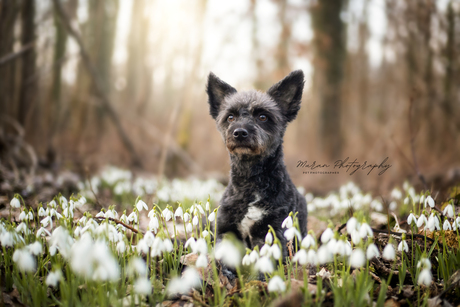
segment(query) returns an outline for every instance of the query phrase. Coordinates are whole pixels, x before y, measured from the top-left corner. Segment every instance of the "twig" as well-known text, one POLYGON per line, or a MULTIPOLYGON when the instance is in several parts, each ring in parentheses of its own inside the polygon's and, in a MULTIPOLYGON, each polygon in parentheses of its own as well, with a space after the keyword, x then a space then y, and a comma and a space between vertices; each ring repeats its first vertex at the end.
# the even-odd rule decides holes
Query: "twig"
POLYGON ((30 49, 34 47, 35 43, 35 41, 33 41, 23 46, 19 51, 10 53, 0 58, 0 67, 15 59, 19 57, 30 49))
MULTIPOLYGON (((378 233, 390 234, 393 235, 402 236, 403 233, 400 233, 387 230, 380 230, 372 228, 371 228, 373 232, 378 233)), ((415 238, 419 238, 424 239, 425 237, 424 235, 417 234, 413 234, 410 236, 413 236, 415 238)), ((435 240, 429 237, 426 237, 427 240, 434 242, 435 240)), ((439 242, 438 243, 439 245, 439 242)))
POLYGON ((109 217, 110 218, 100 217, 96 217, 96 219, 102 220, 107 219, 123 226, 127 228, 133 232, 138 233, 142 233, 131 226, 128 225, 121 221, 120 220, 109 217))

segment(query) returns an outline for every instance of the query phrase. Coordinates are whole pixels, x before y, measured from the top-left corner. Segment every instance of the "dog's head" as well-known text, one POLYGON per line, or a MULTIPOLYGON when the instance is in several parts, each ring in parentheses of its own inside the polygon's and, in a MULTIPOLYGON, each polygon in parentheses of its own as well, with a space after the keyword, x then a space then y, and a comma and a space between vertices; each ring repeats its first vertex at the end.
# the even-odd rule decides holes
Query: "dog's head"
POLYGON ((211 72, 208 77, 207 90, 211 116, 216 120, 217 126, 222 135, 228 151, 233 155, 265 156, 271 154, 281 143, 287 124, 296 118, 300 106, 304 82, 304 74, 300 69, 292 72, 282 80, 274 85, 265 93, 257 91, 251 91, 238 93, 234 88, 220 79, 211 72))

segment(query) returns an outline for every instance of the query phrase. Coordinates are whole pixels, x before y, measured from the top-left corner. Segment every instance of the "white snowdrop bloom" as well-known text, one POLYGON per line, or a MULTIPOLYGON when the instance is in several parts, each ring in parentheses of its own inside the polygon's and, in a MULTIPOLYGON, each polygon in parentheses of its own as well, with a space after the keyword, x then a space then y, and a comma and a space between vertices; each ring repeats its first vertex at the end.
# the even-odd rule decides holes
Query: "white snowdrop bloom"
MULTIPOLYGON (((147 254, 149 249, 149 245, 148 247, 146 240, 143 238, 138 241, 137 248, 137 253, 140 254, 142 253, 147 254)), ((153 242, 152 243, 153 245, 153 242)))
POLYGON ((428 204, 432 209, 435 205, 435 202, 431 196, 430 194, 428 197, 427 195, 425 202, 425 207, 428 204))
POLYGON ((79 222, 81 225, 85 225, 87 220, 86 216, 83 215, 79 220, 79 222))
POLYGON ((286 290, 286 286, 282 278, 277 275, 272 278, 271 279, 268 284, 268 288, 267 286, 269 292, 283 292, 286 290))
POLYGON ((160 256, 163 251, 165 250, 164 242, 158 237, 156 237, 153 243, 151 250, 151 257, 160 256))
POLYGON ((333 255, 335 254, 336 246, 338 242, 335 238, 333 238, 328 242, 326 243, 328 244, 324 244, 329 250, 329 252, 333 255))
POLYGON ((51 222, 51 229, 52 227, 52 218, 50 216, 46 216, 43 220, 42 218, 42 221, 39 222, 42 224, 42 227, 47 227, 51 222))
POLYGON ((49 252, 51 256, 55 256, 57 252, 58 248, 56 244, 52 244, 49 248, 49 252))
POLYGON ((37 239, 38 237, 42 237, 43 235, 43 237, 47 235, 47 236, 51 236, 51 234, 48 230, 43 227, 39 228, 36 235, 37 239))
POLYGON ((207 262, 208 264, 207 258, 205 254, 200 254, 196 261, 196 267, 201 268, 199 267, 204 268, 208 267, 207 266, 207 262))
POLYGON ((443 213, 443 214, 451 218, 455 217, 454 216, 454 210, 452 205, 450 204, 449 204, 444 208, 443 213))
POLYGON ((110 218, 114 219, 115 217, 115 216, 112 210, 107 210, 105 214, 104 213, 104 218, 110 218))
POLYGON ((126 224, 129 223, 128 218, 125 213, 123 213, 120 218, 120 221, 126 224))
POLYGON ((169 295, 178 294, 184 294, 190 291, 190 289, 200 286, 201 282, 200 280, 200 276, 196 270, 192 268, 187 268, 182 275, 182 278, 177 277, 172 279, 171 280, 167 287, 167 292, 169 295))
POLYGON ((412 223, 417 223, 417 220, 413 213, 411 212, 408 217, 407 220, 408 225, 412 225, 412 223))
POLYGON ((50 215, 50 207, 47 207, 45 211, 45 215, 48 216, 50 215))
POLYGON ((95 280, 108 280, 113 281, 119 278, 120 270, 117 262, 112 255, 109 250, 106 242, 102 241, 96 241, 93 248, 92 253, 93 263, 96 268, 92 278, 95 280))
POLYGON ((157 233, 159 226, 159 222, 157 217, 155 215, 154 217, 150 219, 149 225, 149 229, 153 230, 156 234, 157 233))
POLYGON ((68 203, 67 199, 63 196, 62 195, 59 199, 59 201, 61 205, 62 208, 64 209, 68 207, 68 203))
POLYGON ((417 268, 426 268, 430 270, 431 270, 431 264, 430 260, 424 257, 420 259, 417 265, 417 268))
POLYGON ((195 215, 192 220, 192 224, 195 226, 197 226, 199 222, 198 216, 195 215))
POLYGON ((208 219, 211 223, 212 222, 215 220, 215 212, 214 211, 210 213, 208 217, 208 219))
POLYGON ((50 239, 51 245, 56 245, 59 249, 60 254, 65 258, 69 257, 70 255, 70 250, 74 242, 72 237, 69 234, 67 229, 61 226, 58 226, 53 232, 50 239))
POLYGON ((269 257, 265 256, 259 258, 256 263, 255 265, 255 269, 262 273, 271 273, 274 271, 274 267, 272 262, 269 257))
POLYGON ((191 249, 194 250, 195 247, 194 247, 196 243, 196 241, 194 237, 190 237, 186 242, 184 246, 185 249, 189 247, 189 245, 191 249))
POLYGON ((187 223, 190 219, 190 214, 187 212, 184 213, 183 221, 184 219, 184 223, 187 223))
POLYGON ((181 217, 183 220, 184 215, 183 210, 181 206, 180 206, 176 209, 175 214, 176 217, 181 217))
POLYGON ((240 252, 236 246, 230 241, 225 239, 219 243, 217 246, 215 252, 215 258, 222 261, 225 264, 229 266, 234 268, 239 266, 241 262, 241 256, 240 252))
POLYGON ((248 254, 247 254, 243 257, 242 261, 242 265, 247 266, 249 266, 251 263, 250 255, 248 254))
POLYGON ((206 230, 204 230, 201 235, 202 235, 203 238, 206 238, 209 234, 210 233, 206 230))
POLYGON ((27 217, 25 210, 21 211, 21 212, 18 218, 21 222, 22 221, 25 220, 27 217))
POLYGON ((209 201, 207 202, 206 202, 205 206, 205 210, 209 212, 210 210, 210 205, 209 201))
POLYGON ((367 259, 371 260, 372 259, 375 257, 379 257, 380 255, 380 253, 377 246, 373 243, 371 243, 367 248, 366 255, 367 259))
POLYGON ((362 238, 366 238, 368 236, 372 237, 373 236, 373 232, 371 228, 367 223, 362 223, 360 227, 359 232, 362 238))
POLYGON ((257 251, 255 250, 253 250, 249 255, 250 261, 251 263, 255 263, 259 258, 259 255, 257 251))
POLYGON ((126 250, 126 243, 122 240, 121 240, 117 243, 116 248, 117 252, 120 253, 124 253, 126 250))
POLYGON ((28 229, 27 225, 23 222, 22 222, 15 228, 16 232, 21 233, 27 234, 28 233, 28 229))
POLYGON ((148 230, 144 236, 144 240, 148 247, 151 247, 155 238, 155 237, 152 232, 149 231, 148 230))
POLYGON ((395 250, 392 244, 387 244, 384 249, 382 255, 383 258, 387 260, 394 260, 395 258, 395 250))
POLYGON ((86 204, 87 202, 86 198, 83 196, 82 195, 78 201, 78 206, 80 207, 86 204))
POLYGON ((410 200, 409 197, 406 197, 404 200, 404 205, 409 205, 410 200))
POLYGON ((425 225, 427 224, 427 220, 426 216, 422 213, 418 220, 416 225, 417 225, 418 228, 422 227, 424 223, 425 225))
POLYGON ((145 262, 142 258, 138 257, 132 257, 130 261, 128 267, 128 273, 131 275, 146 276, 148 272, 147 269, 146 263, 145 262))
POLYGON ((371 201, 370 206, 370 207, 376 211, 381 212, 383 210, 383 206, 381 202, 375 199, 371 201))
POLYGON ((264 244, 260 250, 260 255, 263 256, 271 256, 271 254, 270 245, 266 244, 264 244))
POLYGON ((189 222, 188 224, 187 222, 186 229, 187 233, 191 233, 193 230, 193 226, 191 222, 189 222))
POLYGON ((42 253, 43 251, 42 245, 39 241, 35 241, 35 242, 27 246, 27 248, 31 254, 35 255, 36 256, 42 253))
POLYGON ((391 197, 395 199, 399 199, 398 200, 402 198, 402 193, 398 188, 394 188, 391 193, 391 197))
POLYGON ((310 249, 307 253, 307 263, 309 263, 316 266, 320 263, 319 262, 318 257, 316 251, 312 249, 310 249))
POLYGON ((13 254, 12 260, 17 264, 20 270, 26 272, 30 272, 35 271, 36 265, 34 257, 25 249, 17 249, 13 254))
POLYGON ((354 250, 353 250, 351 254, 349 259, 350 263, 351 266, 355 268, 359 268, 364 266, 366 262, 365 255, 363 250, 359 248, 358 248, 354 250))
POLYGON ((342 240, 338 240, 333 249, 333 254, 342 255, 342 256, 345 255, 345 242, 342 240))
POLYGON ((389 209, 392 211, 395 211, 398 207, 397 202, 395 201, 391 201, 389 205, 389 209))
POLYGON ((171 252, 173 249, 174 248, 172 243, 170 239, 169 238, 165 238, 167 239, 163 240, 164 251, 169 252, 171 252))
POLYGON ((19 209, 21 205, 19 199, 15 197, 10 201, 10 206, 17 209, 18 207, 19 209))
POLYGON ((70 207, 69 207, 65 209, 64 208, 63 215, 67 218, 73 218, 74 214, 70 207))
POLYGON ((271 232, 268 232, 265 237, 265 244, 271 245, 273 242, 273 234, 272 236, 271 232))
POLYGON ((354 230, 350 235, 353 243, 356 245, 358 245, 362 240, 362 238, 359 231, 358 230, 354 230))
POLYGON ((281 255, 281 251, 278 244, 275 244, 271 246, 270 251, 273 258, 277 260, 280 259, 281 255))
POLYGON ((352 252, 352 247, 350 242, 348 241, 343 241, 345 242, 345 246, 344 244, 345 248, 344 255, 346 256, 350 256, 352 252))
POLYGON ((420 285, 430 286, 432 281, 432 277, 431 270, 427 268, 425 268, 420 272, 419 277, 417 283, 420 285))
POLYGON ((38 211, 38 216, 43 217, 41 216, 46 216, 46 213, 44 208, 42 207, 40 207, 38 211))
POLYGON ((172 213, 168 208, 165 208, 162 213, 163 216, 166 222, 172 219, 173 215, 173 211, 172 213))
POLYGON ((452 230, 455 231, 459 228, 460 224, 457 220, 453 220, 455 221, 452 223, 452 230))
POLYGON ((197 204, 196 207, 198 210, 200 214, 204 215, 205 213, 201 205, 199 204, 197 204))
POLYGON ((358 222, 356 218, 355 217, 351 217, 346 223, 347 233, 350 234, 354 231, 357 230, 358 222))
POLYGON ((403 240, 399 243, 398 247, 398 251, 401 251, 399 252, 405 251, 406 253, 410 250, 409 249, 407 242, 404 240, 403 240))
POLYGON ((54 201, 56 200, 52 200, 52 201, 48 203, 48 207, 52 208, 56 208, 57 206, 56 202, 54 201))
POLYGON ((3 231, 0 235, 0 241, 1 245, 6 247, 15 245, 14 244, 14 239, 13 234, 7 231, 3 231))
POLYGON ((439 219, 433 214, 431 214, 427 221, 426 226, 432 233, 435 229, 440 230, 439 221, 439 219))
POLYGON ((451 225, 447 219, 446 218, 443 224, 443 230, 452 230, 452 226, 451 225))
POLYGON ((284 233, 284 237, 289 241, 292 240, 296 235, 297 237, 300 242, 301 238, 302 240, 300 232, 294 227, 290 227, 292 228, 288 228, 284 233))
POLYGON ((100 212, 96 214, 96 218, 100 218, 100 217, 104 218, 105 217, 105 213, 102 211, 100 211, 100 212))
POLYGON ((302 247, 307 249, 311 247, 316 247, 316 241, 314 237, 310 234, 306 234, 308 235, 302 240, 301 245, 302 247))
POLYGON ((152 286, 150 280, 146 278, 139 278, 135 281, 134 286, 134 292, 140 295, 147 295, 151 294, 152 288, 152 286))
POLYGON ((148 210, 148 207, 146 203, 141 199, 137 202, 136 207, 139 212, 141 212, 143 209, 148 210))
POLYGON ((131 214, 130 213, 127 219, 129 223, 130 222, 137 223, 138 221, 138 217, 136 213, 136 212, 133 211, 131 214))
POLYGON ((321 237, 321 241, 323 244, 328 242, 333 238, 334 234, 331 228, 327 228, 322 234, 321 237))
POLYGON ((293 227, 293 220, 290 214, 288 217, 283 220, 285 221, 283 221, 281 226, 283 227, 281 228, 288 228, 288 229, 293 227))
POLYGON ((333 255, 329 248, 325 245, 321 245, 323 246, 320 246, 317 252, 317 256, 320 264, 324 264, 333 261, 333 255))
POLYGON ((57 287, 58 283, 62 278, 62 273, 60 270, 56 270, 49 273, 47 277, 45 282, 47 286, 57 287))
POLYGON ((58 219, 62 219, 63 217, 61 214, 56 211, 55 214, 56 218, 58 219))
POLYGON ((292 260, 294 262, 296 262, 300 264, 301 265, 306 265, 307 263, 308 258, 307 253, 304 249, 300 249, 294 256, 292 260))

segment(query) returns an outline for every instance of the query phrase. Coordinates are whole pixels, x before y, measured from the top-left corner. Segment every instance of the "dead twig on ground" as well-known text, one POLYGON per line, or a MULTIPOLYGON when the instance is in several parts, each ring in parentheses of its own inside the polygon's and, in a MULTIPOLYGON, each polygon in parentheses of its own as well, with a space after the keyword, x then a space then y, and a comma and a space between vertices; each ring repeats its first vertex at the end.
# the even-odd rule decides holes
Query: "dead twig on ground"
POLYGON ((99 220, 103 220, 107 219, 123 226, 128 229, 137 234, 137 233, 141 233, 142 234, 141 232, 131 226, 130 226, 119 220, 118 219, 101 217, 97 217, 95 218, 99 220))

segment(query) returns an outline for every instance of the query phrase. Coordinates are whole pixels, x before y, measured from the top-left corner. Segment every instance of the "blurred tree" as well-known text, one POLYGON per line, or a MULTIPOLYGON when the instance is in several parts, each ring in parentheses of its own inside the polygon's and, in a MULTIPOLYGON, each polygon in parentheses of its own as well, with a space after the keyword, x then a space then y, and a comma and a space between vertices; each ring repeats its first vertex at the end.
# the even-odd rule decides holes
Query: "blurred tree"
POLYGON ((281 0, 277 0, 278 8, 278 17, 281 28, 280 36, 275 55, 276 63, 275 80, 281 80, 285 76, 290 73, 291 69, 289 61, 289 55, 288 53, 289 49, 289 45, 291 37, 291 25, 290 20, 287 15, 287 11, 288 5, 287 1, 281 0))
POLYGON ((341 18, 341 13, 347 1, 327 0, 318 1, 312 6, 311 11, 313 27, 315 35, 314 42, 316 49, 314 64, 314 77, 313 84, 315 92, 319 99, 320 115, 319 129, 321 145, 324 153, 331 158, 337 158, 341 153, 343 138, 341 127, 341 115, 342 101, 341 96, 344 65, 344 60, 346 56, 346 49, 345 26, 341 18))

